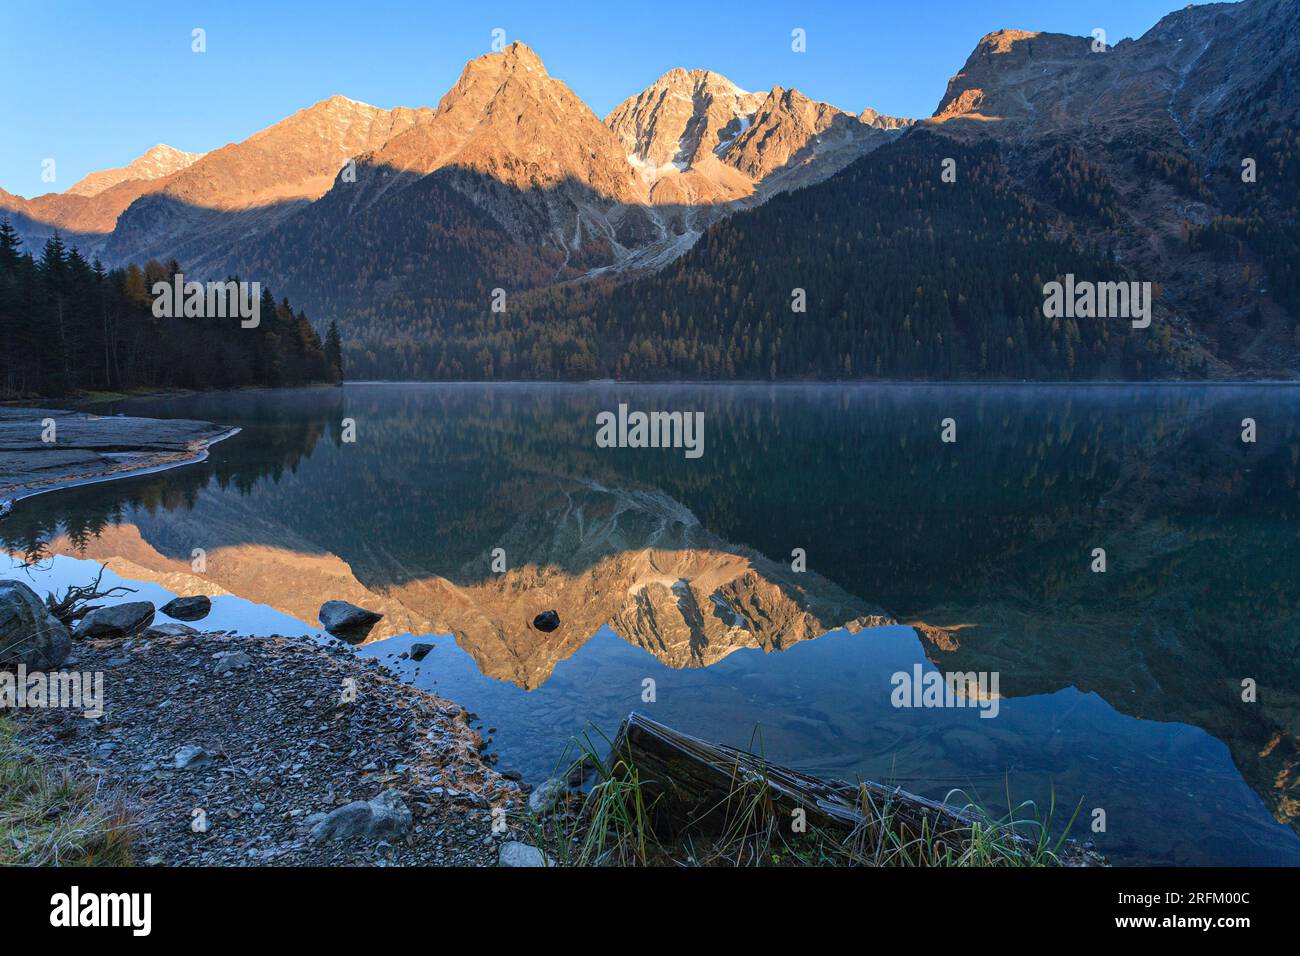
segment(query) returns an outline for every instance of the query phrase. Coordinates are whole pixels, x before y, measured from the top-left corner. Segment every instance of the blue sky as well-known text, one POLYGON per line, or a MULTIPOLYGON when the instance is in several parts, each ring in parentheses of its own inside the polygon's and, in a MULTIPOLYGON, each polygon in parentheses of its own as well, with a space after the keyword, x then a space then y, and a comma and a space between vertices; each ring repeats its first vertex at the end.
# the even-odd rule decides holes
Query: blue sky
POLYGON ((206 151, 242 138, 336 92, 382 107, 434 105, 459 74, 465 61, 489 51, 494 27, 536 49, 552 75, 564 80, 600 116, 674 66, 713 69, 752 91, 788 85, 854 113, 868 106, 892 115, 928 116, 982 34, 1004 27, 1086 35, 1103 26, 1110 42, 1145 32, 1180 0, 862 0, 834 3, 610 0, 606 2, 446 3, 412 0, 157 2, 106 3, 101 0, 3 0, 0 4, 0 55, 9 87, 0 103, 0 188, 26 196, 65 189, 88 172, 125 164, 159 141, 189 151, 206 151), (206 29, 207 53, 191 52, 191 30, 206 29), (791 29, 806 30, 807 52, 791 52, 791 29), (57 160, 55 184, 41 182, 42 160, 57 160))

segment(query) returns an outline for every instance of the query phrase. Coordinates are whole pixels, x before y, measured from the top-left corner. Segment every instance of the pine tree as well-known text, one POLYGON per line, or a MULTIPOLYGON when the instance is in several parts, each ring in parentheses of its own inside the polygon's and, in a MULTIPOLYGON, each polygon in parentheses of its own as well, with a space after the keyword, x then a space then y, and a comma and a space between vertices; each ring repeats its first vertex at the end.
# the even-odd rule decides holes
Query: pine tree
POLYGON ((336 321, 331 320, 328 328, 324 346, 324 353, 327 365, 335 381, 343 382, 344 374, 341 340, 336 321))

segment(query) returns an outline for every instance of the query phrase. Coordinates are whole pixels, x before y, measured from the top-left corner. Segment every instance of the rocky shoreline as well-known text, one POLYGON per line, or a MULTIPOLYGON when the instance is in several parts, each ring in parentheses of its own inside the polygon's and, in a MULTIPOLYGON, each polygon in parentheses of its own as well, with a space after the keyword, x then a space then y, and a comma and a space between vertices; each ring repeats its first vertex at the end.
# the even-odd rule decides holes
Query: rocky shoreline
POLYGON ((243 637, 165 624, 125 640, 79 640, 61 670, 104 674, 103 715, 91 718, 72 708, 37 708, 14 711, 24 743, 43 758, 97 778, 104 798, 119 802, 132 821, 135 863, 172 866, 305 865, 496 866, 502 844, 518 837, 528 788, 498 773, 463 708, 401 682, 375 660, 356 658, 349 649, 306 637, 243 637))

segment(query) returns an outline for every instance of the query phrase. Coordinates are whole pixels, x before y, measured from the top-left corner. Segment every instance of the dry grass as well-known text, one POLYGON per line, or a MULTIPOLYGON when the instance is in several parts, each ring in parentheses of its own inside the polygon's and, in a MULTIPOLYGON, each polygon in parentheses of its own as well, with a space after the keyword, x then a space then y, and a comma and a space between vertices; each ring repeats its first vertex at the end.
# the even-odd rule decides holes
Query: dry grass
POLYGON ((656 800, 649 792, 661 789, 636 766, 630 754, 614 749, 602 760, 599 746, 586 734, 571 743, 578 756, 567 766, 566 775, 583 766, 596 769, 594 784, 584 794, 571 796, 559 813, 533 821, 533 840, 560 866, 705 866, 1030 867, 1063 865, 1062 849, 1080 808, 1061 824, 1054 793, 1044 815, 1030 800, 1013 806, 1007 792, 1008 815, 996 817, 961 791, 952 791, 943 803, 964 816, 968 824, 937 831, 924 828, 918 833, 903 818, 894 800, 879 800, 865 785, 858 788, 862 823, 851 831, 819 829, 810 825, 802 832, 793 832, 785 815, 776 810, 769 781, 760 773, 736 772, 729 793, 705 814, 709 826, 674 827, 672 834, 661 839, 655 832, 656 800))
POLYGON ((131 822, 122 808, 102 799, 94 779, 63 769, 50 767, 17 740, 14 721, 0 717, 0 866, 119 866, 131 864, 131 822))

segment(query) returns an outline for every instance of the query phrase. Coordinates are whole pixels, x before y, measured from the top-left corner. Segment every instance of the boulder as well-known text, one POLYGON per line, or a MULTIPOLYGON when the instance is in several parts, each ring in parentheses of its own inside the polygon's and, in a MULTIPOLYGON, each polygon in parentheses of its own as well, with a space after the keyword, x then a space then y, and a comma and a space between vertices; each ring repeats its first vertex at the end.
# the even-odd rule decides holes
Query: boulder
POLYGON ((417 662, 421 661, 434 649, 435 645, 427 643, 414 643, 410 646, 409 653, 410 659, 417 662))
POLYGON ((560 626, 560 619, 556 610, 547 610, 537 615, 533 620, 533 627, 543 632, 552 632, 560 626))
POLYGON ((3 580, 0 584, 0 664, 24 665, 30 670, 45 671, 63 666, 71 650, 71 638, 67 628, 49 613, 48 608, 31 588, 19 581, 3 580))
POLYGON ((196 621, 204 618, 211 612, 211 599, 205 595, 176 597, 158 610, 164 615, 180 621, 196 621))
POLYGON ((508 841, 501 844, 498 857, 498 865, 504 867, 537 867, 556 866, 554 861, 546 861, 539 849, 528 844, 516 841, 508 841))
POLYGON ((76 626, 73 635, 77 640, 94 639, 114 639, 134 636, 142 632, 152 624, 155 614, 154 604, 148 602, 129 602, 121 604, 99 608, 90 612, 76 626))
POLYGON ((395 841, 405 836, 412 826, 413 816, 396 790, 388 790, 369 801, 354 801, 327 814, 312 827, 310 834, 311 842, 319 842, 360 838, 375 840, 395 841))
POLYGON ((383 615, 343 601, 331 600, 322 605, 318 613, 321 626, 332 635, 355 643, 363 639, 383 615))

